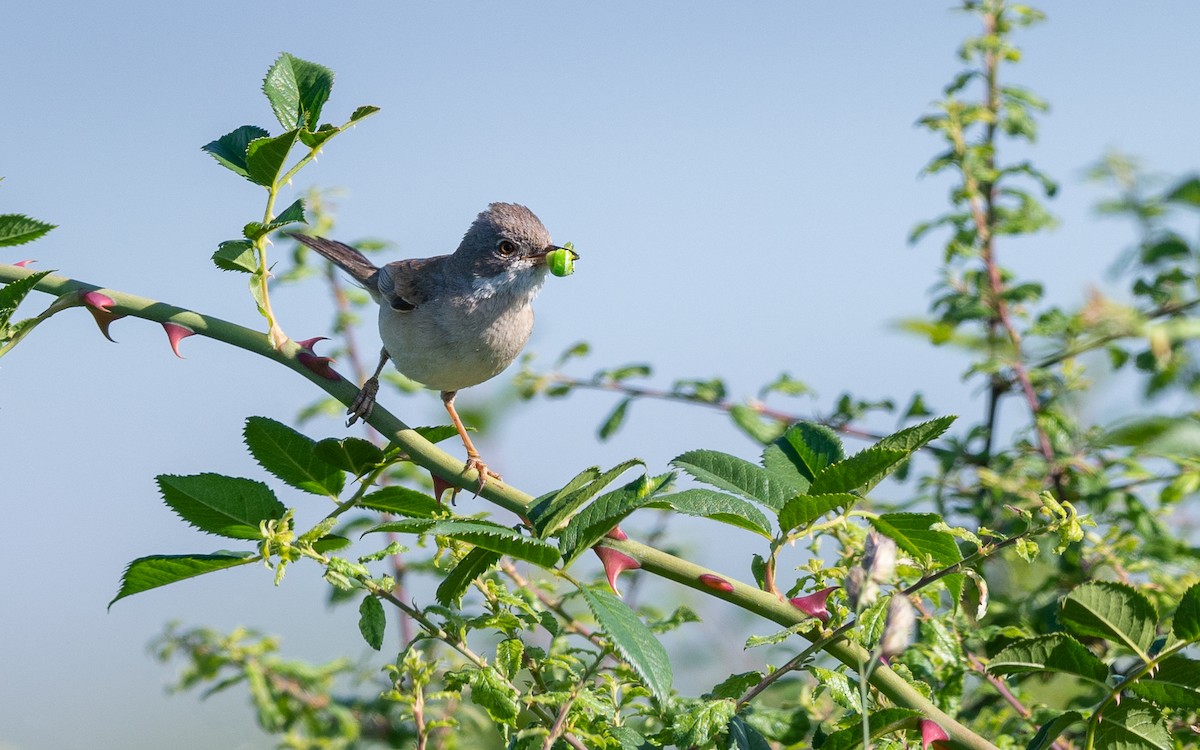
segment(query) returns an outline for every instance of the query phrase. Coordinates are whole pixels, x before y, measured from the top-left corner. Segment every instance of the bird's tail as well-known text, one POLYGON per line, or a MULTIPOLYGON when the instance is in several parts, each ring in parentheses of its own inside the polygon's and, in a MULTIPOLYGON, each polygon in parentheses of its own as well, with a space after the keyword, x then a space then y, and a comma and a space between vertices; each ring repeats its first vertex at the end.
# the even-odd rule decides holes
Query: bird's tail
POLYGON ((378 268, 358 250, 350 246, 340 242, 320 237, 294 233, 286 233, 291 237, 312 249, 345 271, 360 284, 370 287, 378 268))

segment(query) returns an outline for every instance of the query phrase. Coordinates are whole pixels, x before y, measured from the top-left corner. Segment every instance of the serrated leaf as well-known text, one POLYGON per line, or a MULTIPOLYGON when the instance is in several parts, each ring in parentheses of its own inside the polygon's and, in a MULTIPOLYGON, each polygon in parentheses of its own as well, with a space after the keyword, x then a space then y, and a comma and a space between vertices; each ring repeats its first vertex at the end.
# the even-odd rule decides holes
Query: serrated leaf
POLYGON ((513 725, 520 714, 520 707, 515 690, 502 679, 497 672, 489 667, 472 671, 469 680, 471 687, 471 700, 485 710, 492 720, 500 724, 513 725))
POLYGON ((500 673, 511 680, 521 671, 523 665, 524 645, 519 638, 509 638, 497 644, 495 664, 500 673))
POLYGON ((776 420, 763 417, 759 411, 744 404, 736 404, 730 407, 729 413, 734 423, 755 441, 764 444, 768 444, 780 438, 785 429, 785 425, 776 420))
POLYGON ((350 122, 356 122, 365 118, 381 110, 379 107, 371 105, 364 105, 355 109, 350 116, 350 122))
POLYGON ((316 442, 288 426, 268 418, 255 416, 247 419, 243 434, 248 449, 260 466, 290 486, 309 493, 336 498, 343 488, 345 476, 343 471, 329 464, 317 456, 315 450, 316 442))
POLYGON ((731 675, 715 686, 712 690, 705 694, 705 697, 716 698, 739 698, 752 688, 761 682, 763 678, 763 674, 759 672, 745 672, 731 675))
POLYGON ((109 609, 117 601, 131 595, 208 573, 246 564, 258 558, 251 552, 222 552, 208 555, 162 555, 139 558, 129 563, 123 575, 119 592, 108 604, 109 609))
POLYGON ((247 239, 225 241, 220 243, 217 250, 212 256, 213 262, 220 270, 253 273, 257 270, 258 265, 253 246, 247 239))
POLYGON ((298 136, 298 130, 291 130, 275 137, 261 138, 251 141, 247 147, 246 158, 246 175, 251 181, 268 188, 274 185, 298 136))
POLYGON ((922 563, 928 558, 937 566, 947 566, 961 561, 962 557, 954 538, 951 534, 930 529, 934 524, 942 522, 941 516, 931 513, 891 513, 868 519, 870 523, 882 534, 894 540, 899 548, 913 557, 918 563, 922 563))
POLYGON ((1082 584, 1070 592, 1063 600, 1058 618, 1067 628, 1080 635, 1097 637, 1117 642, 1145 659, 1156 636, 1157 614, 1153 606, 1143 594, 1132 587, 1120 583, 1096 581, 1082 584))
POLYGON ((297 58, 287 53, 282 53, 271 66, 264 79, 263 88, 277 119, 285 129, 303 128, 316 130, 322 109, 330 96, 334 75, 332 71, 324 66, 297 58))
POLYGON ((1137 695, 1164 707, 1184 709, 1200 709, 1200 661, 1193 660, 1181 655, 1176 655, 1164 660, 1153 673, 1144 676, 1132 685, 1132 691, 1137 695))
POLYGON ((810 524, 831 511, 836 510, 843 512, 850 509, 860 498, 847 492, 815 495, 798 495, 787 502, 779 513, 780 528, 785 534, 810 524))
POLYGON ((834 703, 844 709, 857 713, 861 713, 861 706, 859 690, 857 685, 851 685, 848 677, 845 673, 820 667, 812 667, 810 671, 816 679, 820 688, 828 691, 834 703))
POLYGON ((1070 727, 1084 719, 1078 711, 1066 711, 1053 719, 1043 724, 1027 746, 1025 750, 1045 750, 1052 745, 1059 736, 1070 727))
POLYGON ((580 588, 580 592, 590 611, 616 651, 633 670, 656 699, 665 704, 670 695, 673 677, 670 660, 665 649, 649 628, 628 605, 607 590, 585 586, 580 588))
POLYGON ((4 332, 17 308, 27 295, 33 291, 39 281, 52 272, 50 271, 38 271, 18 280, 10 282, 0 287, 0 336, 4 332))
POLYGON ((955 420, 955 416, 944 416, 908 427, 885 437, 877 442, 876 447, 892 450, 900 450, 910 454, 916 451, 944 433, 955 420))
POLYGON ((339 440, 330 437, 317 442, 314 448, 315 455, 323 461, 356 477, 361 477, 373 469, 384 460, 384 452, 369 441, 359 438, 350 437, 339 440))
POLYGON ((311 543, 314 551, 321 553, 331 552, 343 549, 351 545, 351 541, 344 537, 332 534, 327 534, 311 543))
POLYGON ((421 533, 452 538, 495 552, 531 562, 542 567, 551 567, 559 560, 559 552, 555 547, 542 540, 525 535, 515 529, 480 520, 445 520, 432 522, 418 519, 414 520, 384 523, 368 529, 365 533, 385 532, 408 533, 421 533))
POLYGON ((601 441, 607 440, 610 437, 620 428, 624 421, 632 398, 626 398, 621 400, 604 421, 598 431, 598 436, 601 441))
POLYGON ((156 479, 164 500, 178 515, 194 527, 211 534, 240 539, 261 539, 259 526, 261 521, 281 519, 287 510, 264 483, 247 479, 230 477, 213 473, 204 473, 190 476, 160 475, 156 479))
POLYGON ((302 130, 299 135, 299 140, 306 146, 314 150, 318 149, 327 141, 341 132, 341 129, 335 127, 329 124, 323 124, 316 131, 302 130))
POLYGON ((1195 584, 1186 591, 1181 598, 1173 618, 1172 631, 1176 637, 1183 641, 1192 642, 1200 640, 1200 584, 1195 584))
POLYGON ((411 428, 426 440, 435 444, 458 435, 457 429, 453 426, 449 425, 438 425, 434 426, 423 426, 411 428))
POLYGON ((644 465, 639 459, 631 459, 621 463, 591 480, 584 481, 585 475, 589 475, 595 471, 594 467, 585 470, 574 478, 561 490, 549 498, 533 504, 530 511, 530 516, 540 537, 544 538, 555 532, 565 520, 569 516, 595 496, 619 476, 635 466, 644 465))
POLYGON ((679 513, 688 515, 708 518, 751 531, 767 538, 771 538, 771 523, 759 509, 747 501, 731 495, 702 488, 696 488, 658 497, 652 505, 670 508, 679 513))
POLYGON ((269 233, 285 226, 297 223, 305 223, 304 205, 302 199, 297 199, 271 221, 265 224, 258 222, 251 222, 245 225, 243 232, 246 239, 252 242, 269 233))
POLYGON ((565 566, 569 564, 583 552, 590 548, 632 512, 654 501, 654 493, 660 490, 670 481, 671 475, 653 478, 643 475, 618 489, 602 495, 570 519, 560 535, 560 547, 565 566))
POLYGON ((437 600, 445 606, 450 607, 463 595, 474 581, 494 566, 502 556, 498 553, 481 547, 476 547, 463 557, 438 586, 436 593, 437 600))
POLYGON ((681 710, 676 712, 673 724, 674 746, 682 748, 712 748, 718 734, 726 729, 736 713, 736 703, 732 700, 718 700, 700 701, 688 700, 681 710))
POLYGON ((987 668, 990 673, 1001 675, 1035 672, 1054 672, 1076 676, 1104 687, 1108 674, 1108 667, 1083 645, 1067 634, 1057 633, 1018 641, 1005 647, 990 660, 987 668))
POLYGON ((808 482, 828 466, 845 458, 842 444, 833 430, 823 425, 807 422, 796 422, 778 439, 764 450, 762 462, 767 469, 786 475, 790 473, 808 482))
POLYGON ((732 455, 712 450, 698 450, 685 453, 669 462, 698 480, 758 502, 776 511, 780 510, 788 500, 804 491, 804 485, 791 476, 771 471, 732 455))
POLYGON ((40 238, 57 226, 19 214, 5 214, 0 216, 0 247, 18 246, 40 238))
POLYGON ((269 133, 264 129, 250 125, 240 127, 201 148, 212 156, 225 167, 244 177, 249 178, 247 171, 247 148, 251 141, 268 137, 269 133))
POLYGON ((359 629, 364 639, 371 648, 377 651, 381 650, 386 624, 386 618, 382 604, 378 598, 369 594, 363 598, 359 608, 359 629))
MULTIPOLYGON (((874 740, 892 733, 905 730, 916 730, 922 717, 920 712, 905 708, 886 708, 872 712, 868 716, 870 739, 874 740)), ((847 719, 848 726, 829 735, 820 750, 851 750, 862 746, 863 735, 860 717, 851 717, 847 719)))
POLYGON ((431 518, 442 509, 435 498, 421 491, 401 486, 387 486, 365 496, 357 503, 361 507, 408 517, 431 518))
POLYGON ((824 494, 856 491, 867 492, 903 463, 910 455, 904 450, 886 449, 872 446, 837 463, 831 464, 821 471, 813 481, 809 491, 812 494, 824 494))
POLYGON ((1098 724, 1095 735, 1095 747, 1107 750, 1171 750, 1173 744, 1160 712, 1152 706, 1139 700, 1126 698, 1118 705, 1110 708, 1104 712, 1102 721, 1098 724))
POLYGON ((756 729, 738 716, 734 716, 730 721, 727 728, 731 747, 737 750, 771 750, 771 746, 763 735, 756 729))

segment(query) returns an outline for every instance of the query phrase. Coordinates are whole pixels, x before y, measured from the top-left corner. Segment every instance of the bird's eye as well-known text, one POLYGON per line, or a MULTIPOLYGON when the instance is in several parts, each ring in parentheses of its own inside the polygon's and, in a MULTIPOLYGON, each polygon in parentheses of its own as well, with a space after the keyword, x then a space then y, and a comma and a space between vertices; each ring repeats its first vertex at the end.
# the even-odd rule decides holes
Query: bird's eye
POLYGON ((503 257, 512 257, 517 251, 517 246, 512 241, 504 239, 497 244, 497 253, 503 257))

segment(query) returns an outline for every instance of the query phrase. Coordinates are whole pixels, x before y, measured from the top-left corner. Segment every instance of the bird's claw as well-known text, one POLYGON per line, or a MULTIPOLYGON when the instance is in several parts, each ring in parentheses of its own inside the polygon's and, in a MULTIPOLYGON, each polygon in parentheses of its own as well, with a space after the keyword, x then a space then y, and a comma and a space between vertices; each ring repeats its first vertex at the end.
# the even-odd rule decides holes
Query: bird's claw
POLYGON ((377 377, 371 377, 364 383, 348 410, 349 417, 346 424, 350 426, 360 419, 366 421, 372 412, 380 385, 377 377))
POLYGON ((487 467, 487 466, 479 455, 469 455, 465 464, 465 470, 472 470, 476 471, 478 475, 477 486, 475 493, 476 498, 482 492, 489 477, 498 480, 502 480, 501 476, 487 467))

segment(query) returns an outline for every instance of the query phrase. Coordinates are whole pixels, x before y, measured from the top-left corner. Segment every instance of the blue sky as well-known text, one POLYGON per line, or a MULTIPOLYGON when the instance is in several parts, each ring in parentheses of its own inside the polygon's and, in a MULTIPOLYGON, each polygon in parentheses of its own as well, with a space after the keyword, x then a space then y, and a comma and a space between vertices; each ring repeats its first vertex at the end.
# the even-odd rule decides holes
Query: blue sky
MULTIPOLYGON (((0 212, 23 212, 61 225, 47 238, 16 253, 85 280, 259 325, 241 281, 210 266, 211 251, 261 212, 261 190, 218 167, 199 147, 242 124, 275 125, 258 84, 280 50, 325 64, 339 76, 325 117, 338 122, 363 103, 383 110, 331 145, 295 186, 339 187, 338 236, 392 239, 400 257, 450 252, 475 214, 494 199, 524 202, 540 215, 558 242, 572 240, 584 256, 575 276, 546 284, 530 349, 545 363, 580 338, 595 348, 577 372, 634 361, 653 362, 659 386, 678 378, 724 376, 740 398, 785 370, 815 387, 818 397, 789 405, 803 414, 828 408, 840 392, 902 399, 919 387, 940 412, 978 410, 958 356, 893 333, 894 320, 923 312, 940 252, 936 242, 906 246, 910 226, 943 211, 947 182, 917 175, 941 144, 913 125, 958 67, 954 52, 974 23, 940 3, 406 3, 233 2, 96 4, 49 1, 6 8, 6 41, 0 49, 0 212)), ((135 597, 105 612, 125 562, 155 552, 207 551, 221 545, 179 525, 156 497, 155 474, 211 471, 256 476, 238 442, 243 418, 255 414, 287 420, 315 394, 304 381, 204 340, 185 341, 183 362, 171 356, 157 327, 123 320, 109 345, 83 314, 59 316, 0 363, 0 455, 7 534, 0 630, 0 748, 268 747, 236 694, 197 702, 161 694, 169 672, 145 656, 145 645, 167 619, 226 628, 241 624, 283 634, 287 653, 320 660, 359 648, 351 614, 314 607, 323 584, 298 569, 276 590, 266 574, 242 571, 135 597)), ((1194 51, 1200 4, 1054 3, 1049 22, 1020 36, 1026 59, 1006 75, 1031 86, 1053 105, 1031 156, 1064 186, 1052 207, 1062 221, 1056 232, 999 250, 1020 272, 1045 278, 1051 299, 1071 304, 1097 283, 1132 236, 1126 227, 1091 214, 1099 194, 1081 175, 1109 148, 1134 153, 1156 171, 1179 173, 1197 166, 1194 51)), ((594 430, 614 401, 601 393, 524 406, 478 442, 485 457, 513 483, 537 494, 587 465, 643 456, 655 470, 684 450, 707 446, 751 456, 755 448, 718 415, 661 404, 638 404, 617 439, 597 445, 594 430)), ((330 310, 316 289, 296 287, 274 297, 285 328, 297 339, 320 332, 330 310)), ((431 394, 394 407, 411 424, 441 420, 440 405, 431 394)), ((681 524, 677 540, 699 550, 709 526, 681 524)), ((505 389, 510 373, 460 398, 464 404, 505 389)), ((705 562, 744 577, 744 555, 705 562)), ((732 669, 760 658, 739 653, 740 635, 724 658, 732 669)), ((308 429, 319 438, 345 432, 331 420, 308 429)), ((724 614, 718 609, 693 630, 701 640, 724 614)))

